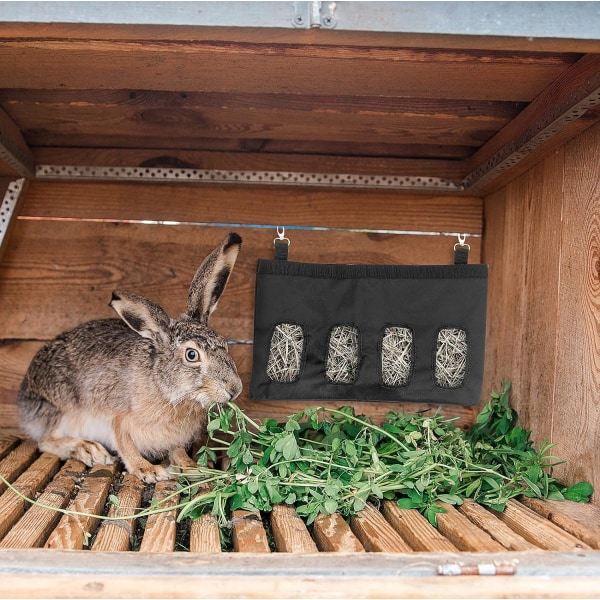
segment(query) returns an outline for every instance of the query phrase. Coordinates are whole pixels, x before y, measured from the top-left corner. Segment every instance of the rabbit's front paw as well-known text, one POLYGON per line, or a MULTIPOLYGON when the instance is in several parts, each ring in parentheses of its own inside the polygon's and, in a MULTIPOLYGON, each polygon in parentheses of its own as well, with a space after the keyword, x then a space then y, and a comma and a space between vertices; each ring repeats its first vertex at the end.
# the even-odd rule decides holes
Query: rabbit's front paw
POLYGON ((172 478, 168 470, 160 465, 153 465, 149 463, 134 470, 130 471, 143 482, 149 484, 170 479, 172 478))
POLYGON ((103 445, 93 441, 81 440, 74 448, 72 452, 72 458, 81 461, 89 467, 99 464, 109 465, 114 463, 115 459, 103 445))

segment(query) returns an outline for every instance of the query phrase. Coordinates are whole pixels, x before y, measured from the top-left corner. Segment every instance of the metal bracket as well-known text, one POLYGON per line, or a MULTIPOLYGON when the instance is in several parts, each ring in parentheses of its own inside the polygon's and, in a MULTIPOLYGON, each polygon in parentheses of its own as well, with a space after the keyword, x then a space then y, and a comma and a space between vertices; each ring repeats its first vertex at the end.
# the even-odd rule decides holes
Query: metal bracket
POLYGON ((22 178, 11 181, 0 205, 0 249, 2 247, 11 222, 14 216, 16 207, 21 194, 24 188, 26 180, 25 178, 22 178))
POLYGON ((47 180, 66 180, 70 179, 89 180, 133 180, 143 182, 166 182, 197 183, 201 182, 212 183, 278 185, 315 186, 403 190, 419 190, 462 191, 463 187, 450 180, 437 177, 370 175, 267 171, 209 170, 182 168, 118 167, 50 165, 38 165, 36 169, 36 179, 47 180))
POLYGON ((336 6, 336 2, 327 2, 325 7, 323 2, 316 0, 311 0, 307 2, 294 2, 294 16, 292 21, 292 25, 297 28, 324 28, 331 29, 335 27, 337 22, 334 16, 336 6))

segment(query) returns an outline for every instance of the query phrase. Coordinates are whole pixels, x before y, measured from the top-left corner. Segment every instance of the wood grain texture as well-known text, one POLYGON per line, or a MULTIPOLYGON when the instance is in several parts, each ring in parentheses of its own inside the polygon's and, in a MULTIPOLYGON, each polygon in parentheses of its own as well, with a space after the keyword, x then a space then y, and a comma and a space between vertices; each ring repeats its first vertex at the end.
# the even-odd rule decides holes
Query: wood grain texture
POLYGON ((251 43, 239 44, 215 41, 197 41, 109 40, 45 39, 26 38, 17 40, 0 39, 0 51, 5 58, 0 69, 0 77, 5 87, 29 89, 122 89, 123 71, 127 72, 127 84, 132 89, 177 90, 243 93, 250 89, 255 93, 292 93, 300 88, 305 93, 346 95, 435 97, 440 81, 440 72, 444 72, 444 96, 448 99, 484 99, 529 101, 573 62, 574 57, 567 54, 550 54, 440 50, 373 47, 329 46, 310 44, 272 44, 251 43), (272 73, 285 73, 285 77, 273 77, 272 73), (69 65, 60 70, 56 65, 69 65))
POLYGON ((126 472, 116 495, 118 505, 112 504, 108 512, 108 516, 115 519, 102 521, 92 546, 92 551, 97 552, 126 551, 131 549, 132 541, 134 537, 136 522, 134 515, 139 511, 144 485, 138 478, 126 472))
POLYGON ((539 550, 539 547, 529 542, 524 538, 516 533, 500 520, 494 516, 492 512, 468 498, 466 498, 458 510, 484 531, 508 550, 517 551, 522 551, 539 550))
POLYGON ((27 126, 28 144, 36 146, 67 146, 71 143, 86 147, 111 145, 129 147, 150 147, 162 138, 167 138, 180 147, 198 148, 193 142, 199 138, 216 139, 257 140, 263 151, 271 151, 270 140, 314 140, 314 153, 322 143, 357 144, 356 152, 364 141, 375 138, 378 144, 414 144, 414 157, 420 156, 418 146, 455 145, 475 149, 508 123, 526 104, 515 102, 471 101, 467 107, 464 101, 420 98, 386 98, 333 95, 226 93, 191 93, 115 90, 35 91, 0 91, 0 102, 9 107, 12 119, 27 126), (352 127, 348 127, 348 119, 352 119, 352 127))
POLYGON ((205 514, 193 521, 190 526, 190 552, 203 553, 219 553, 222 551, 218 521, 212 514, 205 514))
POLYGON ((232 512, 233 532, 233 547, 236 552, 247 552, 259 554, 263 554, 271 552, 265 529, 264 529, 260 513, 243 510, 236 510, 232 512))
MULTIPOLYGON (((208 183, 188 184, 181 182, 156 184, 152 183, 120 182, 34 181, 27 190, 20 213, 24 217, 41 217, 75 219, 102 219, 112 221, 164 221, 187 224, 270 224, 273 231, 276 225, 346 229, 425 232, 455 232, 481 234, 483 225, 483 201, 473 196, 450 197, 442 194, 413 193, 382 190, 330 189, 301 187, 218 185, 208 183)), ((200 229, 201 237, 211 237, 210 231, 200 229)), ((477 243, 470 261, 477 262, 477 243)), ((53 227, 59 227, 60 223, 47 223, 53 227)))
POLYGON ((504 511, 495 514, 513 530, 536 546, 547 550, 562 551, 568 551, 584 549, 589 549, 589 546, 577 538, 563 530, 547 519, 539 515, 532 510, 515 500, 509 500, 504 511))
POLYGON ((232 139, 211 139, 206 140, 196 139, 192 148, 186 148, 177 141, 161 140, 159 147, 130 149, 111 145, 101 148, 31 147, 36 164, 91 166, 101 166, 214 169, 252 171, 276 171, 336 174, 340 173, 409 176, 435 176, 457 181, 462 178, 464 169, 460 160, 471 148, 456 146, 387 144, 384 148, 375 142, 365 142, 361 144, 328 142, 320 144, 319 149, 327 154, 313 154, 315 147, 308 142, 280 140, 261 140, 260 144, 232 139), (402 158, 414 156, 418 148, 420 158, 402 158), (268 153, 263 151, 266 145, 269 149, 268 153))
MULTIPOLYGON (((11 434, 5 433, 0 433, 0 460, 5 458, 7 454, 13 450, 20 444, 21 440, 19 436, 11 434)), ((0 473, 4 475, 4 471, 1 462, 0 465, 0 473)))
POLYGON ((381 513, 372 504, 367 504, 365 508, 356 516, 350 517, 350 527, 354 533, 368 552, 412 552, 412 549, 396 530, 386 521, 381 513))
POLYGON ((278 504, 273 506, 270 518, 271 529, 275 542, 278 551, 299 554, 304 554, 318 552, 317 546, 312 539, 308 530, 302 519, 296 514, 296 510, 294 506, 278 504))
POLYGON ((139 551, 151 553, 171 552, 175 549, 176 526, 177 509, 175 508, 179 499, 179 495, 176 482, 172 481, 162 481, 156 483, 152 502, 156 502, 161 511, 151 515, 147 519, 142 540, 139 551), (163 512, 163 509, 168 509, 172 508, 163 512))
POLYGON ((94 533, 99 522, 98 516, 103 514, 104 509, 109 490, 119 464, 111 465, 96 465, 87 472, 77 494, 68 507, 69 513, 63 515, 58 524, 47 539, 44 547, 59 550, 80 550, 89 545, 89 539, 94 533))
POLYGON ((0 543, 0 548, 36 548, 42 546, 54 529, 62 514, 53 508, 65 509, 76 486, 77 479, 86 469, 84 464, 75 460, 67 460, 56 476, 36 499, 36 504, 31 507, 9 532, 0 543))
MULTIPOLYGON (((26 439, 15 448, 11 450, 9 454, 0 461, 0 473, 7 482, 13 483, 34 461, 39 455, 36 442, 26 439)), ((7 489, 7 484, 3 481, 0 484, 0 495, 7 489)))
POLYGON ((581 480, 589 481, 595 487, 594 502, 599 503, 600 471, 598 452, 600 444, 600 312, 600 125, 595 127, 565 148, 564 189, 560 292, 559 296, 560 308, 557 325, 557 342, 559 358, 557 369, 552 441, 557 443, 556 451, 566 463, 555 470, 556 475, 569 485, 581 480))
POLYGON ((520 497, 520 502, 551 521, 564 530, 578 538, 593 548, 600 549, 600 507, 589 504, 583 504, 570 501, 552 501, 533 498, 520 497))
POLYGON ((13 490, 7 489, 0 497, 0 540, 2 540, 8 532, 30 507, 30 503, 22 497, 33 498, 52 478, 60 467, 60 461, 57 456, 44 452, 29 468, 14 481, 13 486, 21 495, 16 494, 13 490))
POLYGON ((532 439, 538 443, 552 436, 553 404, 555 400, 555 376, 560 354, 556 338, 556 326, 559 309, 559 284, 561 268, 561 229, 563 152, 558 152, 496 194, 486 198, 486 230, 484 259, 489 265, 488 315, 487 332, 485 390, 500 389, 500 379, 512 381, 511 403, 518 413, 521 423, 532 431, 532 439))
POLYGON ((455 545, 443 536, 438 530, 430 524, 428 520, 415 509, 400 509, 395 502, 387 500, 383 502, 382 511, 386 519, 409 545, 414 551, 439 552, 457 552, 458 550, 455 545))
POLYGON ((483 260, 489 263, 490 269, 485 389, 497 388, 500 377, 513 380, 512 401, 520 416, 522 424, 532 431, 532 439, 539 443, 545 439, 557 443, 556 453, 566 462, 555 469, 555 474, 568 485, 585 479, 599 490, 600 472, 596 456, 600 441, 600 411, 596 400, 600 387, 597 376, 600 343, 598 333, 598 218, 600 195, 598 187, 600 127, 596 126, 497 193, 487 198, 485 205, 486 234, 483 260))
POLYGON ((444 508, 447 512, 437 514, 437 525, 440 532, 456 546, 459 550, 466 551, 489 552, 497 552, 503 550, 502 545, 496 541, 487 533, 480 529, 465 516, 452 506, 442 502, 437 503, 444 508))
POLYGON ((320 552, 326 552, 357 553, 365 552, 365 548, 353 532, 348 524, 340 514, 335 513, 328 515, 322 514, 317 516, 312 526, 313 535, 320 552))

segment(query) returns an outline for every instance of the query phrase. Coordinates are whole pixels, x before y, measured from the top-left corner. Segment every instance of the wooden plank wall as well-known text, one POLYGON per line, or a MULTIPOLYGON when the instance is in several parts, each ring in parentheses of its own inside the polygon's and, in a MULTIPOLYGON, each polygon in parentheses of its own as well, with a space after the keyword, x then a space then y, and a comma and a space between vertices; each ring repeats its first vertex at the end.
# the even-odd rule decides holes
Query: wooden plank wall
POLYGON ((600 490, 600 314, 600 127, 596 126, 572 141, 503 189, 485 199, 485 227, 484 260, 490 264, 486 381, 488 387, 503 377, 513 380, 513 401, 524 423, 532 429, 535 441, 547 439, 558 444, 552 451, 567 462, 554 471, 559 479, 568 483, 586 479, 600 490))
MULTIPOLYGON (((464 232, 481 235, 483 202, 477 198, 405 194, 389 191, 370 191, 191 184, 91 183, 34 181, 29 187, 0 269, 0 426, 16 426, 16 390, 33 354, 46 340, 87 319, 114 316, 108 305, 113 288, 127 290, 148 296, 174 315, 184 310, 189 283, 202 259, 230 230, 237 229, 245 242, 229 285, 210 324, 233 343, 230 347, 246 388, 238 403, 256 416, 283 417, 298 410, 307 403, 249 402, 247 391, 251 371, 253 324, 255 269, 257 258, 272 258, 275 224, 286 225, 291 242, 290 259, 304 261, 347 263, 450 264, 455 239, 439 232, 464 232), (388 230, 408 232, 396 235, 388 230), (378 233, 357 230, 372 229, 378 233)), ((381 416, 395 405, 369 403, 356 406, 363 413, 381 416)), ((473 409, 447 406, 446 414, 463 416, 465 425, 472 421, 473 409)), ((472 263, 480 261, 481 237, 470 237, 472 263)), ((409 406, 415 411, 423 405, 409 406)))

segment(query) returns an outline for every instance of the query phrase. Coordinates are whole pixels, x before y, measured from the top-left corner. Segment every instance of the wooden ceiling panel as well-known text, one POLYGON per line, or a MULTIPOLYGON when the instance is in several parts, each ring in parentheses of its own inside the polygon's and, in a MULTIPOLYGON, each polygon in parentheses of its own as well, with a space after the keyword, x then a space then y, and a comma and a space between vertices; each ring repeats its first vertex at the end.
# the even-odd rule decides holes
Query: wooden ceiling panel
MULTIPOLYGON (((451 36, 430 37, 431 47, 423 46, 424 38, 392 37, 386 32, 342 32, 288 31, 177 27, 69 24, 13 24, 0 30, 0 103, 5 131, 11 131, 11 147, 19 146, 28 160, 21 173, 34 161, 39 164, 103 165, 339 173, 441 178, 454 183, 449 189, 489 184, 488 170, 511 173, 515 156, 533 152, 527 136, 546 148, 545 128, 564 127, 554 139, 562 142, 599 119, 591 101, 600 93, 598 54, 581 55, 581 44, 518 43, 508 44, 473 36, 471 47, 462 35, 452 47, 451 36), (569 99, 582 108, 563 118, 554 107, 570 111, 569 99)), ((0 157, 0 174, 16 172, 11 160, 0 157)))

